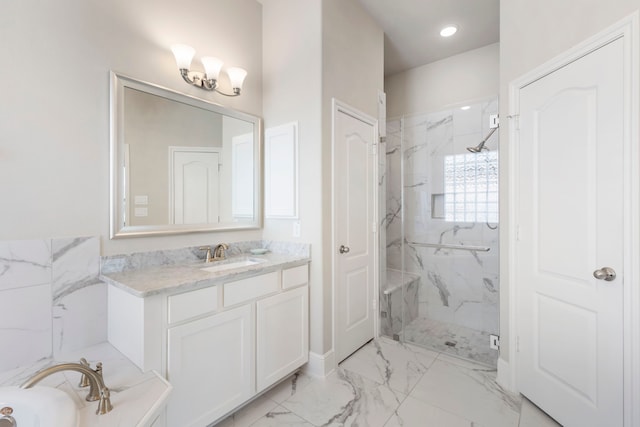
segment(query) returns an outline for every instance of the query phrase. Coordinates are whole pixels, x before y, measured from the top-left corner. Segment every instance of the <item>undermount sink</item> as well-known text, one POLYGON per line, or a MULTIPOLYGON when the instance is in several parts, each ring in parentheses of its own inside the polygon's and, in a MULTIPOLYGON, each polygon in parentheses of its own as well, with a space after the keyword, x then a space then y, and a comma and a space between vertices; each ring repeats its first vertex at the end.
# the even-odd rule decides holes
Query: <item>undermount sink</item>
MULTIPOLYGON (((7 407, 12 409, 11 416, 15 419, 17 427, 77 427, 79 422, 78 409, 70 396, 63 391, 52 387, 40 386, 24 389, 17 386, 0 387, 0 410, 7 407)), ((9 425, 5 418, 4 425, 9 425)), ((0 414, 0 420, 4 419, 0 414)))
POLYGON ((245 267, 251 266, 263 263, 267 260, 259 258, 242 258, 244 259, 233 260, 226 262, 222 261, 218 264, 209 267, 201 268, 201 270, 209 272, 217 272, 235 269, 245 267))

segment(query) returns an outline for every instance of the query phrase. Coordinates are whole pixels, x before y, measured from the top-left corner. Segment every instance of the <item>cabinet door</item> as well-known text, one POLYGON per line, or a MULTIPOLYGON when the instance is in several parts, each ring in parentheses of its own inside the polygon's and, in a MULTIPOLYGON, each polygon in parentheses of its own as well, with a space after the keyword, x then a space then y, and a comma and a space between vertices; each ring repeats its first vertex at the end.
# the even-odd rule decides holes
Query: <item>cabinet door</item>
POLYGON ((308 287, 304 286, 257 301, 257 391, 259 392, 281 379, 308 361, 309 334, 308 329, 308 287))
POLYGON ((254 384, 252 324, 253 325, 252 304, 241 307, 168 329, 168 355, 167 378, 174 387, 167 408, 167 426, 198 427, 207 425, 250 398, 254 391, 254 384))

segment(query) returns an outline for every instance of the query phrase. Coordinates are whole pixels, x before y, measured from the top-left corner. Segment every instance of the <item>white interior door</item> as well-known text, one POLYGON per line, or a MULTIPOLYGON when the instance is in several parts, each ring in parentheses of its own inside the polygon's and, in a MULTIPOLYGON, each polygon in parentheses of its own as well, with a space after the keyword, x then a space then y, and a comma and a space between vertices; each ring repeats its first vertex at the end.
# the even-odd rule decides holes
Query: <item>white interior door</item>
POLYGON ((333 142, 334 196, 334 261, 335 275, 334 280, 336 331, 336 361, 340 362, 368 341, 374 337, 375 320, 374 301, 375 277, 375 225, 374 206, 375 202, 374 185, 374 167, 375 163, 374 146, 377 136, 376 121, 334 102, 333 120, 334 126, 333 142))
POLYGON ((171 150, 172 168, 171 174, 173 182, 170 187, 173 192, 171 199, 173 203, 172 210, 174 224, 194 224, 219 223, 219 198, 220 180, 219 175, 220 153, 209 149, 199 150, 186 148, 182 150, 171 150))
POLYGON ((565 426, 623 426, 623 290, 624 224, 624 73, 624 43, 620 37, 521 89, 519 109, 518 182, 516 273, 518 291, 517 324, 517 351, 518 389, 526 396, 565 426), (616 272, 616 277, 604 281, 604 266, 616 272), (596 270, 602 278, 593 277, 596 270))

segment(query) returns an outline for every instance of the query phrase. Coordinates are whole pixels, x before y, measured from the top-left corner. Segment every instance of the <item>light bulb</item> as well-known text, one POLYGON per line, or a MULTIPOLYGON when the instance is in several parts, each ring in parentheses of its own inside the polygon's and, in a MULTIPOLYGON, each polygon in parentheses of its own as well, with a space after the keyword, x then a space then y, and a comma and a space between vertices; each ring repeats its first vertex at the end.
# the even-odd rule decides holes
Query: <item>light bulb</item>
POLYGON ((213 57, 202 57, 201 61, 205 70, 205 73, 208 79, 218 80, 219 75, 221 68, 223 64, 223 61, 217 58, 213 57))
POLYGON ((193 57, 196 51, 191 47, 187 45, 181 44, 175 44, 170 47, 175 57, 176 62, 179 69, 189 69, 193 57))
POLYGON ((241 90, 243 83, 247 73, 244 69, 236 67, 231 67, 226 70, 229 77, 231 85, 235 92, 236 89, 241 90))

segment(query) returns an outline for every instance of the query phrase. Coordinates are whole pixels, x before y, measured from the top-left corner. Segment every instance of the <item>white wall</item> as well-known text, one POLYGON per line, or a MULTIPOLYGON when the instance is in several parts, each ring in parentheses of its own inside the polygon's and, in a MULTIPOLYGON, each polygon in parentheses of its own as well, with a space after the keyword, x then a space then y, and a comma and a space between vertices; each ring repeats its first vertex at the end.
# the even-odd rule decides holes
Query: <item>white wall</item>
POLYGON ((510 0, 500 2, 500 59, 500 109, 502 118, 500 128, 501 222, 501 261, 500 265, 501 287, 501 359, 508 361, 509 341, 509 285, 508 280, 509 268, 507 257, 509 249, 507 230, 509 226, 508 217, 508 177, 509 121, 505 119, 510 110, 508 99, 508 84, 525 73, 549 60, 635 11, 640 7, 640 0, 615 0, 604 2, 600 0, 541 0, 533 2, 528 0, 510 0))
POLYGON ((3 77, 0 81, 0 178, 3 187, 0 214, 0 240, 72 236, 102 236, 102 255, 260 238, 262 232, 218 233, 108 241, 109 202, 109 70, 184 92, 253 114, 262 115, 262 31, 261 6, 254 0, 185 0, 180 2, 164 0, 89 2, 81 0, 46 2, 31 0, 5 0, 0 3, 0 38, 3 42, 3 53, 0 58, 3 77), (199 56, 208 55, 220 56, 228 65, 239 65, 249 70, 242 97, 228 98, 187 86, 180 78, 169 45, 176 42, 191 44, 199 56))
MULTIPOLYGON (((332 99, 335 98, 377 119, 378 103, 378 91, 383 91, 384 47, 384 34, 382 30, 368 14, 357 0, 322 0, 322 25, 323 31, 322 58, 323 62, 322 91, 322 196, 323 262, 325 291, 324 295, 325 313, 325 331, 331 331, 332 325, 332 259, 335 252, 332 241, 332 191, 331 184, 332 162, 332 99)), ((325 348, 332 348, 331 334, 325 333, 324 342, 325 348)))
POLYGON ((438 111, 457 104, 482 100, 497 96, 499 89, 499 44, 496 43, 389 76, 385 80, 385 91, 387 95, 387 117, 394 118, 404 115, 438 111))
MULTIPOLYGON (((310 346, 312 352, 322 356, 332 349, 331 238, 331 98, 335 97, 371 115, 375 115, 377 110, 377 90, 383 87, 383 32, 355 0, 263 0, 263 58, 264 82, 263 105, 265 128, 294 121, 298 122, 300 161, 299 175, 300 189, 299 219, 301 226, 301 241, 312 243, 310 307, 310 346)), ((292 239, 293 220, 265 220, 264 239, 292 239)))
MULTIPOLYGON (((313 0, 263 0, 263 105, 265 129, 294 121, 298 122, 299 166, 299 220, 301 224, 300 241, 311 243, 312 258, 310 276, 310 349, 317 354, 324 354, 324 320, 322 260, 321 198, 322 187, 320 158, 321 152, 321 81, 322 59, 321 55, 322 35, 320 2, 313 0)), ((293 240, 292 229, 294 220, 280 219, 269 219, 265 221, 264 239, 293 240)))

